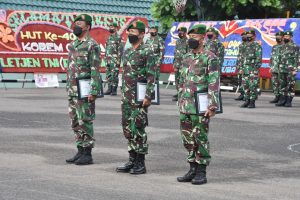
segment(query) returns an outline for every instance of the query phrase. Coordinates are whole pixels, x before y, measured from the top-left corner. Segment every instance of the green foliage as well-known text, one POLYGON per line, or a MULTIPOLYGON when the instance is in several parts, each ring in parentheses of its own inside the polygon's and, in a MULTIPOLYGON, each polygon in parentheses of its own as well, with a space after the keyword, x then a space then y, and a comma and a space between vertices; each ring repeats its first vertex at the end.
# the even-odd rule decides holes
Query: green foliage
MULTIPOLYGON (((288 10, 293 14, 297 9, 297 6, 299 11, 300 0, 201 0, 201 11, 204 17, 204 20, 231 20, 237 13, 240 19, 259 18, 272 18, 285 17, 288 10)), ((175 7, 172 0, 156 0, 152 5, 151 10, 152 16, 160 22, 162 26, 164 32, 168 30, 171 26, 173 22, 178 21, 193 21, 198 20, 195 3, 193 2, 196 0, 188 0, 184 12, 178 14, 175 9, 175 7)))

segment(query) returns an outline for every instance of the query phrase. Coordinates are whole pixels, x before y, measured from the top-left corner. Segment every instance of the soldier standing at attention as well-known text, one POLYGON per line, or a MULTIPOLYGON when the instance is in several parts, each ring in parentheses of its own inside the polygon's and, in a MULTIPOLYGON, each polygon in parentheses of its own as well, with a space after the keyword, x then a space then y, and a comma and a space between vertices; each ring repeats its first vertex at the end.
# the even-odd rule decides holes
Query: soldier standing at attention
POLYGON ((292 100, 295 94, 294 88, 295 86, 295 76, 297 72, 298 63, 299 55, 299 47, 292 41, 293 33, 292 31, 286 31, 284 34, 283 38, 284 44, 280 48, 279 69, 280 90, 279 95, 280 95, 279 100, 276 106, 279 106, 292 107, 292 100))
POLYGON ((280 47, 282 46, 283 42, 283 36, 284 32, 280 31, 276 33, 276 40, 277 44, 272 47, 270 62, 270 71, 272 75, 272 79, 271 77, 272 83, 273 92, 275 96, 275 98, 269 102, 272 103, 277 103, 279 100, 279 84, 280 86, 279 79, 279 58, 281 53, 280 47))
POLYGON ((178 99, 178 85, 180 77, 179 78, 180 74, 179 71, 181 67, 179 63, 181 63, 182 56, 188 52, 189 48, 188 49, 187 39, 186 32, 187 34, 187 30, 185 27, 181 27, 179 28, 178 29, 178 35, 179 39, 177 39, 176 44, 175 50, 174 59, 173 65, 175 74, 175 81, 177 92, 173 97, 172 101, 177 101, 178 99))
POLYGON ((122 48, 122 41, 121 36, 117 33, 118 27, 117 23, 115 22, 114 22, 109 25, 109 29, 110 35, 107 40, 106 43, 105 55, 106 67, 106 79, 108 83, 108 87, 107 91, 103 94, 107 95, 111 95, 113 96, 117 95, 118 82, 118 78, 120 65, 121 56, 122 48))
POLYGON ((147 134, 145 131, 147 124, 147 108, 150 106, 155 84, 155 76, 156 60, 150 47, 142 42, 145 34, 145 24, 141 21, 135 21, 127 28, 129 41, 132 46, 125 51, 122 57, 122 64, 123 70, 122 79, 123 77, 121 106, 122 114, 122 126, 124 135, 128 142, 129 161, 123 165, 116 168, 116 172, 123 172, 133 174, 141 174, 146 173, 145 156, 148 152, 147 134), (136 82, 139 81, 146 82, 146 91, 144 99, 142 103, 138 103, 135 98, 136 92, 136 82))
POLYGON ((160 74, 160 70, 164 55, 164 49, 165 49, 164 45, 164 41, 158 34, 158 27, 156 26, 150 28, 150 37, 146 42, 147 45, 152 47, 152 52, 153 50, 156 61, 156 70, 155 68, 156 73, 155 78, 156 76, 156 80, 159 80, 160 74))
POLYGON ((210 51, 205 50, 203 43, 206 31, 206 25, 199 24, 192 27, 188 32, 190 37, 188 41, 189 46, 192 50, 188 53, 184 55, 181 63, 182 67, 180 70, 179 93, 178 91, 179 97, 178 102, 180 114, 180 122, 181 136, 184 146, 188 152, 187 160, 190 165, 190 169, 184 176, 176 178, 178 182, 192 182, 192 184, 204 184, 207 182, 206 173, 206 168, 210 161, 211 157, 209 151, 208 131, 210 118, 214 116, 218 105, 219 79, 220 75, 219 68, 219 60, 215 54, 210 51), (194 93, 199 91, 208 93, 208 106, 204 116, 197 116, 194 93))
POLYGON ((245 56, 245 48, 247 44, 247 31, 246 31, 241 34, 242 39, 242 43, 240 44, 238 48, 239 48, 239 52, 237 58, 237 63, 236 63, 238 74, 238 84, 240 95, 235 100, 239 101, 244 100, 244 93, 242 85, 242 74, 239 72, 241 72, 243 68, 243 64, 244 60, 243 60, 245 56))
POLYGON ((259 69, 261 65, 262 61, 262 49, 261 45, 256 42, 255 39, 256 35, 254 30, 251 30, 247 32, 247 38, 248 42, 245 48, 246 53, 244 58, 243 69, 239 71, 242 75, 242 82, 243 90, 245 93, 244 97, 245 103, 240 106, 243 108, 255 108, 255 102, 257 98, 258 94, 257 90, 258 86, 258 79, 259 69))
POLYGON ((95 101, 100 89, 100 76, 99 72, 100 58, 100 48, 96 41, 90 37, 89 32, 92 22, 92 17, 86 14, 81 14, 75 18, 73 32, 78 38, 70 44, 69 49, 68 69, 67 76, 67 87, 69 106, 69 114, 71 121, 71 126, 74 132, 78 151, 74 157, 66 160, 67 163, 73 163, 80 165, 92 164, 93 162, 91 151, 94 146, 95 139, 93 137, 94 133, 93 128, 93 121, 95 118, 95 101), (87 99, 80 100, 78 98, 77 79, 90 79, 90 93, 87 99))

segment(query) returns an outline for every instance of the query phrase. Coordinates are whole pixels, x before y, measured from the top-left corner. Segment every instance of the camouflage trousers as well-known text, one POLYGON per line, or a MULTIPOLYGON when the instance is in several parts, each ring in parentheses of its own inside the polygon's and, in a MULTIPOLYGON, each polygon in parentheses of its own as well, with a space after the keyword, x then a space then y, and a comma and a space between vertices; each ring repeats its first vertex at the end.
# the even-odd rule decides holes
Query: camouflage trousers
POLYGON ((155 72, 155 80, 159 80, 160 76, 161 63, 160 65, 160 63, 156 65, 155 72))
POLYGON ((106 77, 108 85, 108 87, 117 87, 118 85, 119 77, 118 79, 119 71, 119 66, 117 64, 113 63, 109 64, 107 64, 106 71, 106 77))
POLYGON ((272 86, 273 92, 275 96, 279 96, 280 94, 279 87, 280 89, 279 74, 276 72, 272 72, 272 76, 271 80, 272 82, 272 86))
POLYGON ((85 147, 94 147, 94 144, 95 140, 93 137, 94 133, 93 126, 93 121, 95 118, 95 102, 90 103, 86 100, 80 100, 79 101, 77 97, 70 97, 69 100, 69 116, 71 120, 71 127, 74 132, 75 136, 76 146, 85 147))
POLYGON ((242 88, 245 94, 244 95, 244 99, 247 100, 256 100, 258 95, 257 89, 258 87, 258 72, 256 71, 249 71, 249 74, 244 74, 242 78, 242 88))
POLYGON ((179 85, 178 87, 180 78, 180 74, 179 70, 175 72, 175 83, 177 91, 178 93, 179 85))
POLYGON ((147 134, 145 130, 146 127, 148 122, 147 121, 147 109, 136 107, 133 106, 122 102, 121 108, 122 112, 122 123, 123 133, 125 137, 128 141, 128 151, 135 151, 136 153, 143 154, 148 154, 147 134))
POLYGON ((295 93, 295 85, 296 81, 295 80, 295 76, 290 73, 279 73, 279 81, 280 85, 279 88, 279 95, 294 97, 295 93))
POLYGON ((238 72, 237 78, 238 78, 237 82, 239 87, 239 91, 238 92, 243 95, 244 95, 244 91, 242 85, 242 75, 239 73, 238 72))
POLYGON ((194 115, 189 115, 181 113, 180 114, 180 123, 181 135, 182 141, 184 146, 188 152, 187 161, 190 162, 196 162, 200 164, 209 165, 211 158, 209 151, 208 130, 209 132, 209 119, 200 116, 194 115))

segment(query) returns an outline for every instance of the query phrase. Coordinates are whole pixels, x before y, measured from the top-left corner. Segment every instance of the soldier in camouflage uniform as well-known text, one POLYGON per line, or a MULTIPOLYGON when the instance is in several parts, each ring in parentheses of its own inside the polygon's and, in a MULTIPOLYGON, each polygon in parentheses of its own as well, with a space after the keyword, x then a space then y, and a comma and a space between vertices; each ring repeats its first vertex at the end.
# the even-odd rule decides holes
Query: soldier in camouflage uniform
POLYGON ((91 151, 94 146, 94 140, 93 121, 95 118, 95 101, 100 89, 100 81, 101 81, 99 72, 100 58, 100 48, 96 41, 91 38, 88 31, 91 29, 92 19, 90 15, 83 14, 76 17, 74 21, 74 28, 73 32, 78 38, 70 44, 69 49, 68 69, 67 76, 67 88, 69 104, 69 114, 71 121, 71 126, 74 132, 78 151, 74 157, 66 160, 67 163, 74 163, 78 165, 92 164, 93 161, 91 151), (91 89, 88 98, 81 100, 78 97, 77 79, 91 79, 91 89))
POLYGON ((247 44, 247 31, 246 31, 241 34, 242 39, 242 43, 240 44, 238 48, 239 48, 239 52, 237 58, 237 63, 236 63, 238 74, 238 84, 240 95, 235 100, 239 101, 244 100, 244 93, 242 85, 242 74, 240 72, 243 68, 242 63, 243 65, 245 54, 245 48, 247 44))
POLYGON ((247 38, 248 42, 245 48, 245 52, 246 52, 243 63, 243 68, 239 71, 242 75, 242 84, 243 90, 245 93, 244 97, 245 103, 240 107, 245 108, 255 108, 255 101, 257 98, 258 94, 257 90, 258 86, 258 79, 259 69, 261 65, 262 59, 262 50, 261 45, 256 42, 255 39, 256 35, 254 30, 252 30, 247 32, 247 38))
POLYGON ((150 46, 143 43, 143 39, 145 34, 145 24, 140 21, 136 21, 128 26, 128 35, 129 41, 132 45, 132 47, 127 49, 122 57, 122 64, 123 70, 122 79, 123 77, 121 106, 122 114, 122 126, 124 135, 128 142, 129 162, 128 162, 121 166, 117 167, 116 172, 124 172, 132 174, 141 174, 146 173, 145 161, 145 156, 148 152, 147 135, 145 129, 148 123, 147 120, 147 110, 151 103, 152 96, 154 91, 155 81, 155 72, 157 61, 152 51, 150 46), (136 82, 138 81, 146 82, 146 93, 142 103, 138 103, 135 98, 136 92, 136 82))
POLYGON ((280 46, 279 68, 279 80, 280 84, 279 95, 280 95, 279 100, 276 106, 280 106, 291 107, 292 105, 292 100, 294 96, 295 92, 294 90, 295 84, 295 76, 297 72, 298 63, 299 55, 299 47, 292 41, 293 33, 292 31, 285 31, 283 39, 284 43, 281 48, 280 46))
POLYGON ((274 99, 269 102, 272 103, 277 103, 279 100, 279 63, 279 59, 281 52, 281 47, 283 43, 283 36, 284 32, 281 31, 276 33, 276 40, 277 44, 272 47, 272 49, 270 61, 270 71, 272 75, 272 86, 275 97, 274 99))
MULTIPOLYGON (((174 60, 173 64, 175 75, 175 81, 177 92, 178 93, 178 85, 180 77, 180 75, 179 71, 181 67, 179 63, 181 63, 182 56, 186 54, 189 50, 187 42, 187 35, 186 37, 187 30, 185 27, 182 27, 178 28, 178 34, 179 38, 176 42, 175 52, 174 56, 174 60)), ((172 101, 177 101, 178 99, 178 94, 174 94, 172 101)))
POLYGON ((150 37, 146 42, 147 45, 151 47, 155 57, 156 61, 156 70, 155 68, 156 73, 155 78, 156 76, 156 80, 159 80, 160 74, 160 70, 164 55, 164 51, 165 47, 164 45, 164 41, 158 34, 158 27, 156 26, 150 28, 150 37))
POLYGON ((108 95, 113 95, 113 96, 117 95, 118 79, 120 64, 121 57, 121 53, 123 48, 121 36, 117 33, 117 28, 118 26, 116 22, 114 22, 109 25, 109 31, 111 34, 108 38, 106 42, 105 56, 106 66, 106 79, 108 83, 108 88, 106 92, 103 94, 108 95))
POLYGON ((219 81, 220 74, 219 69, 220 63, 216 55, 210 51, 204 50, 203 42, 206 30, 206 25, 199 24, 192 27, 189 31, 190 38, 188 41, 189 46, 192 50, 183 56, 181 63, 182 68, 180 69, 179 96, 178 102, 180 114, 180 122, 181 136, 184 146, 188 152, 187 160, 190 165, 190 169, 184 176, 176 178, 180 182, 192 182, 192 184, 204 184, 207 182, 206 173, 206 167, 209 163, 211 158, 209 151, 208 131, 210 118, 214 116, 218 105, 219 81), (199 91, 208 93, 208 106, 204 116, 198 116, 196 112, 195 98, 194 94, 199 91))

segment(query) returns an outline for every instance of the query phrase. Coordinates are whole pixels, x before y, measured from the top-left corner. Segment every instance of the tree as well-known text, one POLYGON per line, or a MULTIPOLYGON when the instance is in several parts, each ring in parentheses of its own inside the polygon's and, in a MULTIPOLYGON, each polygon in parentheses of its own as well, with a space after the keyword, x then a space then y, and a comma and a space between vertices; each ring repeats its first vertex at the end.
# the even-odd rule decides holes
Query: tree
MULTIPOLYGON (((293 13, 298 9, 296 9, 300 4, 300 0, 201 0, 201 11, 202 16, 201 19, 206 20, 229 20, 233 19, 236 14, 241 19, 270 18, 286 17, 285 12, 289 10, 293 13)), ((151 10, 152 16, 160 22, 164 31, 167 31, 171 26, 173 22, 178 21, 194 21, 198 20, 195 2, 200 0, 188 0, 185 9, 182 13, 178 14, 175 9, 174 4, 172 0, 156 0, 152 5, 151 10)))

